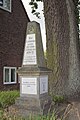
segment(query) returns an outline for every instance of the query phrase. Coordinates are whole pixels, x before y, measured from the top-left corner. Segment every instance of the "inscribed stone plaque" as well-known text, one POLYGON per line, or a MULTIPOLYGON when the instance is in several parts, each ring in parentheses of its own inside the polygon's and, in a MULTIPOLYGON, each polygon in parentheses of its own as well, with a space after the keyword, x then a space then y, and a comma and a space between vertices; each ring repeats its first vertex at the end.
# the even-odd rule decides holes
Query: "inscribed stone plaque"
POLYGON ((33 77, 30 78, 26 77, 22 77, 22 94, 37 94, 37 78, 35 77, 31 78, 33 77))
POLYGON ((35 36, 35 34, 28 34, 27 37, 25 45, 24 55, 23 60, 23 65, 33 65, 37 64, 36 50, 35 36))
POLYGON ((40 94, 47 93, 48 91, 48 76, 41 76, 40 79, 40 94))

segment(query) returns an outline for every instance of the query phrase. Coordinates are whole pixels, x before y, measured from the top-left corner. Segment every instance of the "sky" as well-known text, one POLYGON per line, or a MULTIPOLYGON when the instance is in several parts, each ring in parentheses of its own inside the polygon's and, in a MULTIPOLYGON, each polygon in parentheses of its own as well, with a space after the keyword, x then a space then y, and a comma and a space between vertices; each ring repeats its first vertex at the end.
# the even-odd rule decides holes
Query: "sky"
POLYGON ((29 4, 30 0, 22 0, 24 6, 29 18, 30 18, 30 21, 38 21, 36 22, 40 23, 41 31, 42 37, 43 47, 45 52, 46 48, 46 40, 45 27, 44 16, 42 11, 43 9, 43 3, 41 2, 39 2, 39 6, 38 11, 40 11, 40 15, 41 19, 38 19, 36 16, 31 13, 31 6, 29 4))

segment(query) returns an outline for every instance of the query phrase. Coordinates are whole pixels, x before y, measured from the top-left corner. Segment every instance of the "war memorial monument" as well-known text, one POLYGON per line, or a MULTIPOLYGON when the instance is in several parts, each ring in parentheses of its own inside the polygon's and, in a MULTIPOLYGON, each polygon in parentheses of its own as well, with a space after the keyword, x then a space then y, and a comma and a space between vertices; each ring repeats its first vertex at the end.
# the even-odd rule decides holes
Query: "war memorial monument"
POLYGON ((34 22, 29 22, 27 28, 25 44, 24 51, 23 59, 22 64, 22 68, 21 66, 18 70, 18 74, 20 79, 20 97, 17 99, 13 108, 15 108, 17 112, 15 113, 23 116, 27 116, 31 114, 34 115, 40 114, 38 115, 44 115, 48 113, 51 105, 51 99, 49 95, 48 94, 48 76, 51 71, 51 70, 46 67, 44 55, 42 43, 41 33, 40 30, 40 26, 37 22, 33 21, 34 22))

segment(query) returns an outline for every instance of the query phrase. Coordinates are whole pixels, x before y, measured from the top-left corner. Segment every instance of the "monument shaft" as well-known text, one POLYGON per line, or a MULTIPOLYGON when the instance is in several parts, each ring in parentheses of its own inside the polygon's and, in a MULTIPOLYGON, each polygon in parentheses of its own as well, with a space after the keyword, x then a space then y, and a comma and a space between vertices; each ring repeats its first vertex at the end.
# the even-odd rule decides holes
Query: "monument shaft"
POLYGON ((27 25, 27 30, 25 43, 24 52, 23 58, 22 67, 18 69, 18 73, 20 80, 20 98, 17 99, 14 106, 17 110, 17 114, 25 117, 26 116, 30 115, 30 114, 34 115, 36 114, 43 115, 48 113, 50 109, 51 103, 51 99, 48 95, 48 73, 52 72, 51 71, 50 69, 46 68, 45 60, 43 50, 41 35, 40 29, 40 25, 37 23, 33 21, 34 22, 29 22, 28 27, 27 25))

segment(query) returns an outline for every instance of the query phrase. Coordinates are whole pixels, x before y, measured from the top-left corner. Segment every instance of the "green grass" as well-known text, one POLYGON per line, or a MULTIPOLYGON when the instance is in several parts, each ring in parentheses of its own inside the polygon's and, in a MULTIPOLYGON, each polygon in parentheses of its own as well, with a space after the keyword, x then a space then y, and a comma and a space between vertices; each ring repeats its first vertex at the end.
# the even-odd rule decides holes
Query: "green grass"
MULTIPOLYGON (((6 109, 7 108, 11 105, 15 103, 16 98, 19 97, 20 94, 19 91, 15 90, 16 91, 1 91, 0 94, 0 120, 57 120, 56 115, 55 116, 54 111, 51 115, 49 114, 46 116, 38 116, 40 115, 34 116, 30 115, 29 117, 24 118, 16 116, 9 115, 7 111, 5 111, 6 109)), ((55 97, 53 97, 55 102, 58 102, 63 101, 63 97, 57 96, 55 97)))
MULTIPOLYGON (((14 116, 9 116, 6 114, 4 114, 4 111, 0 111, 0 120, 57 120, 55 114, 53 113, 52 115, 42 116, 38 116, 40 115, 34 116, 30 115, 30 116, 25 118, 14 116)), ((60 119, 59 118, 59 120, 60 120, 60 119)))
POLYGON ((3 109, 15 103, 15 100, 18 96, 19 98, 19 91, 15 90, 16 91, 1 91, 0 94, 0 109, 2 109, 3 107, 3 109))

